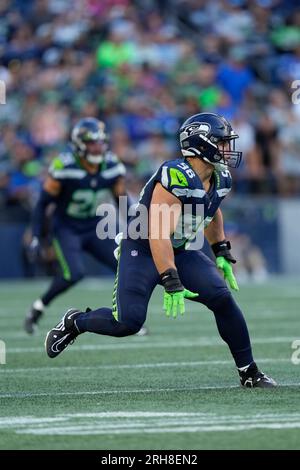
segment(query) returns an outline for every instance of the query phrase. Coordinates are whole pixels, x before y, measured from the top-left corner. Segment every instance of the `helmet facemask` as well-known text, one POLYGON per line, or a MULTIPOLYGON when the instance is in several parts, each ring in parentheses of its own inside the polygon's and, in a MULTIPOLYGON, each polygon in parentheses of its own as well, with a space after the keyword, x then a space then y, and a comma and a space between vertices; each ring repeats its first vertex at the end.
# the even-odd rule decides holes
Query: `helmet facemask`
POLYGON ((236 150, 235 146, 235 142, 238 137, 235 133, 227 139, 225 139, 218 143, 218 154, 220 157, 219 163, 227 166, 233 168, 237 168, 240 164, 242 156, 242 152, 236 150))

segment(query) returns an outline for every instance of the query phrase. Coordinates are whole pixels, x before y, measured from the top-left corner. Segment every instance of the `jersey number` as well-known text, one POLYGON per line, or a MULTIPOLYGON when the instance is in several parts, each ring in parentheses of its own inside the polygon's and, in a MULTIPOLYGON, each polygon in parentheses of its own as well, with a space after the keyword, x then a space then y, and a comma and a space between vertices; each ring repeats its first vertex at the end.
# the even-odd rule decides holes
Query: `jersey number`
POLYGON ((79 218, 87 218, 96 216, 96 212, 97 208, 101 202, 104 198, 108 191, 104 190, 94 191, 90 189, 79 189, 72 194, 72 200, 69 204, 67 210, 67 214, 72 217, 79 218))
POLYGON ((193 178, 195 175, 194 171, 185 163, 183 162, 177 165, 177 166, 182 169, 185 170, 187 175, 191 178, 193 178))
POLYGON ((221 173, 223 177, 229 177, 230 175, 230 171, 227 169, 226 169, 221 172, 221 173))

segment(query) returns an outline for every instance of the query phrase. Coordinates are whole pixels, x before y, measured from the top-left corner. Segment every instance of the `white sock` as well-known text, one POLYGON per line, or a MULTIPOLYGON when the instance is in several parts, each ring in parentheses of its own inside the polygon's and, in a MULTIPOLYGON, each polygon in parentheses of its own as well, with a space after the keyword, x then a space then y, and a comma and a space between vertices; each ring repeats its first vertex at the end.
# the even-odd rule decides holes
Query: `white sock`
POLYGON ((40 300, 42 299, 39 299, 35 300, 33 304, 33 308, 40 311, 43 311, 45 307, 42 301, 40 300))
POLYGON ((250 365, 249 363, 248 365, 238 368, 239 371, 243 372, 247 372, 248 369, 250 365))

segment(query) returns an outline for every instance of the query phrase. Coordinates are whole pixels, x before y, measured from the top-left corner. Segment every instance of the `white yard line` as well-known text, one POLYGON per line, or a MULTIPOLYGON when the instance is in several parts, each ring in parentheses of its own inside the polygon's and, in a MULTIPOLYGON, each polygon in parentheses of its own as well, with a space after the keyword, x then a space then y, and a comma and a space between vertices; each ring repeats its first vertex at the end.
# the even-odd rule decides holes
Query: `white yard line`
MULTIPOLYGON (((120 350, 141 349, 139 348, 147 349, 172 348, 170 347, 179 348, 201 347, 204 346, 224 346, 225 344, 220 338, 212 339, 208 337, 203 338, 203 337, 196 341, 169 340, 167 339, 163 341, 153 341, 146 337, 142 337, 134 340, 128 340, 128 342, 101 344, 87 344, 71 346, 70 351, 81 351, 108 350, 114 351, 118 349, 120 350)), ((255 338, 250 342, 256 344, 290 343, 300 337, 295 336, 269 337, 255 338)), ((10 348, 7 344, 7 354, 39 353, 45 350, 41 347, 16 347, 10 348)))
POLYGON ((39 435, 113 435, 144 434, 195 433, 210 432, 228 432, 247 431, 255 429, 267 429, 271 430, 294 429, 300 429, 300 421, 288 423, 280 423, 276 422, 272 423, 265 423, 261 421, 255 424, 248 424, 246 421, 244 424, 232 425, 205 425, 183 426, 179 425, 174 427, 147 427, 147 425, 142 423, 134 428, 129 428, 127 425, 126 428, 119 427, 115 429, 103 429, 103 426, 92 425, 90 428, 85 426, 74 426, 54 428, 37 428, 21 430, 16 430, 16 434, 39 435))
MULTIPOLYGON (((241 387, 238 385, 219 385, 215 386, 207 386, 189 387, 167 388, 133 389, 123 390, 125 389, 115 390, 106 390, 84 391, 56 392, 38 392, 40 393, 30 392, 2 393, 0 394, 0 398, 11 398, 20 399, 44 397, 78 396, 102 395, 117 394, 117 395, 128 394, 160 393, 197 391, 206 390, 221 390, 238 389, 241 387)), ((292 387, 300 387, 300 382, 292 382, 290 383, 285 383, 279 384, 279 388, 292 387)), ((246 389, 244 393, 247 393, 246 389)), ((276 393, 276 390, 273 391, 276 393)))
MULTIPOLYGON (((148 423, 152 421, 157 425, 162 426, 168 424, 188 424, 195 423, 212 424, 233 423, 237 423, 245 421, 246 415, 225 415, 221 416, 217 414, 202 412, 162 412, 140 411, 131 411, 125 412, 121 411, 119 412, 78 413, 60 414, 54 417, 13 416, 0 418, 0 427, 9 427, 35 425, 42 426, 49 423, 53 424, 58 423, 59 427, 61 422, 77 421, 85 419, 88 419, 87 423, 93 420, 101 421, 104 427, 115 427, 120 426, 120 423, 126 423, 126 426, 130 426, 132 421, 136 420, 133 424, 134 426, 147 418, 148 423)), ((286 413, 272 413, 262 414, 260 413, 247 416, 247 422, 251 423, 261 419, 264 421, 271 421, 275 419, 278 421, 288 421, 286 420, 296 421, 300 420, 300 414, 286 413)))
MULTIPOLYGON (((76 371, 110 370, 127 369, 159 368, 184 367, 198 367, 210 365, 230 365, 234 366, 233 360, 207 360, 203 361, 194 361, 172 362, 145 363, 137 364, 118 364, 87 366, 66 366, 46 367, 10 368, 6 366, 0 367, 0 374, 3 374, 12 373, 10 374, 35 372, 42 373, 57 372, 61 373, 76 371)), ((291 363, 290 358, 265 358, 259 359, 259 358, 255 360, 259 363, 273 364, 271 363, 291 363)))
POLYGON ((0 425, 2 429, 12 429, 18 434, 47 435, 86 435, 131 434, 173 433, 246 431, 254 429, 266 429, 275 430, 300 428, 300 413, 263 413, 247 415, 220 415, 216 413, 196 412, 174 412, 130 411, 126 412, 120 411, 112 412, 58 414, 53 417, 41 417, 25 416, 0 418, 0 425))

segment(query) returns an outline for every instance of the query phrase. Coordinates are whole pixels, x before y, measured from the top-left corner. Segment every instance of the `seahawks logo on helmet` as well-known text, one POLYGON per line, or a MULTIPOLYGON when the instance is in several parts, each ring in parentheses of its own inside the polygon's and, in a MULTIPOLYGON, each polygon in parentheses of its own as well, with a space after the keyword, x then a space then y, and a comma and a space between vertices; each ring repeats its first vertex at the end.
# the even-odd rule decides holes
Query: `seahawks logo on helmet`
POLYGON ((185 131, 187 134, 189 136, 195 133, 200 133, 206 135, 210 132, 211 128, 211 126, 207 123, 197 123, 197 122, 192 124, 185 129, 185 131))
POLYGON ((192 135, 197 134, 208 135, 211 130, 211 128, 210 124, 206 123, 205 123, 196 122, 184 128, 183 132, 181 132, 180 139, 181 141, 191 136, 192 135))

